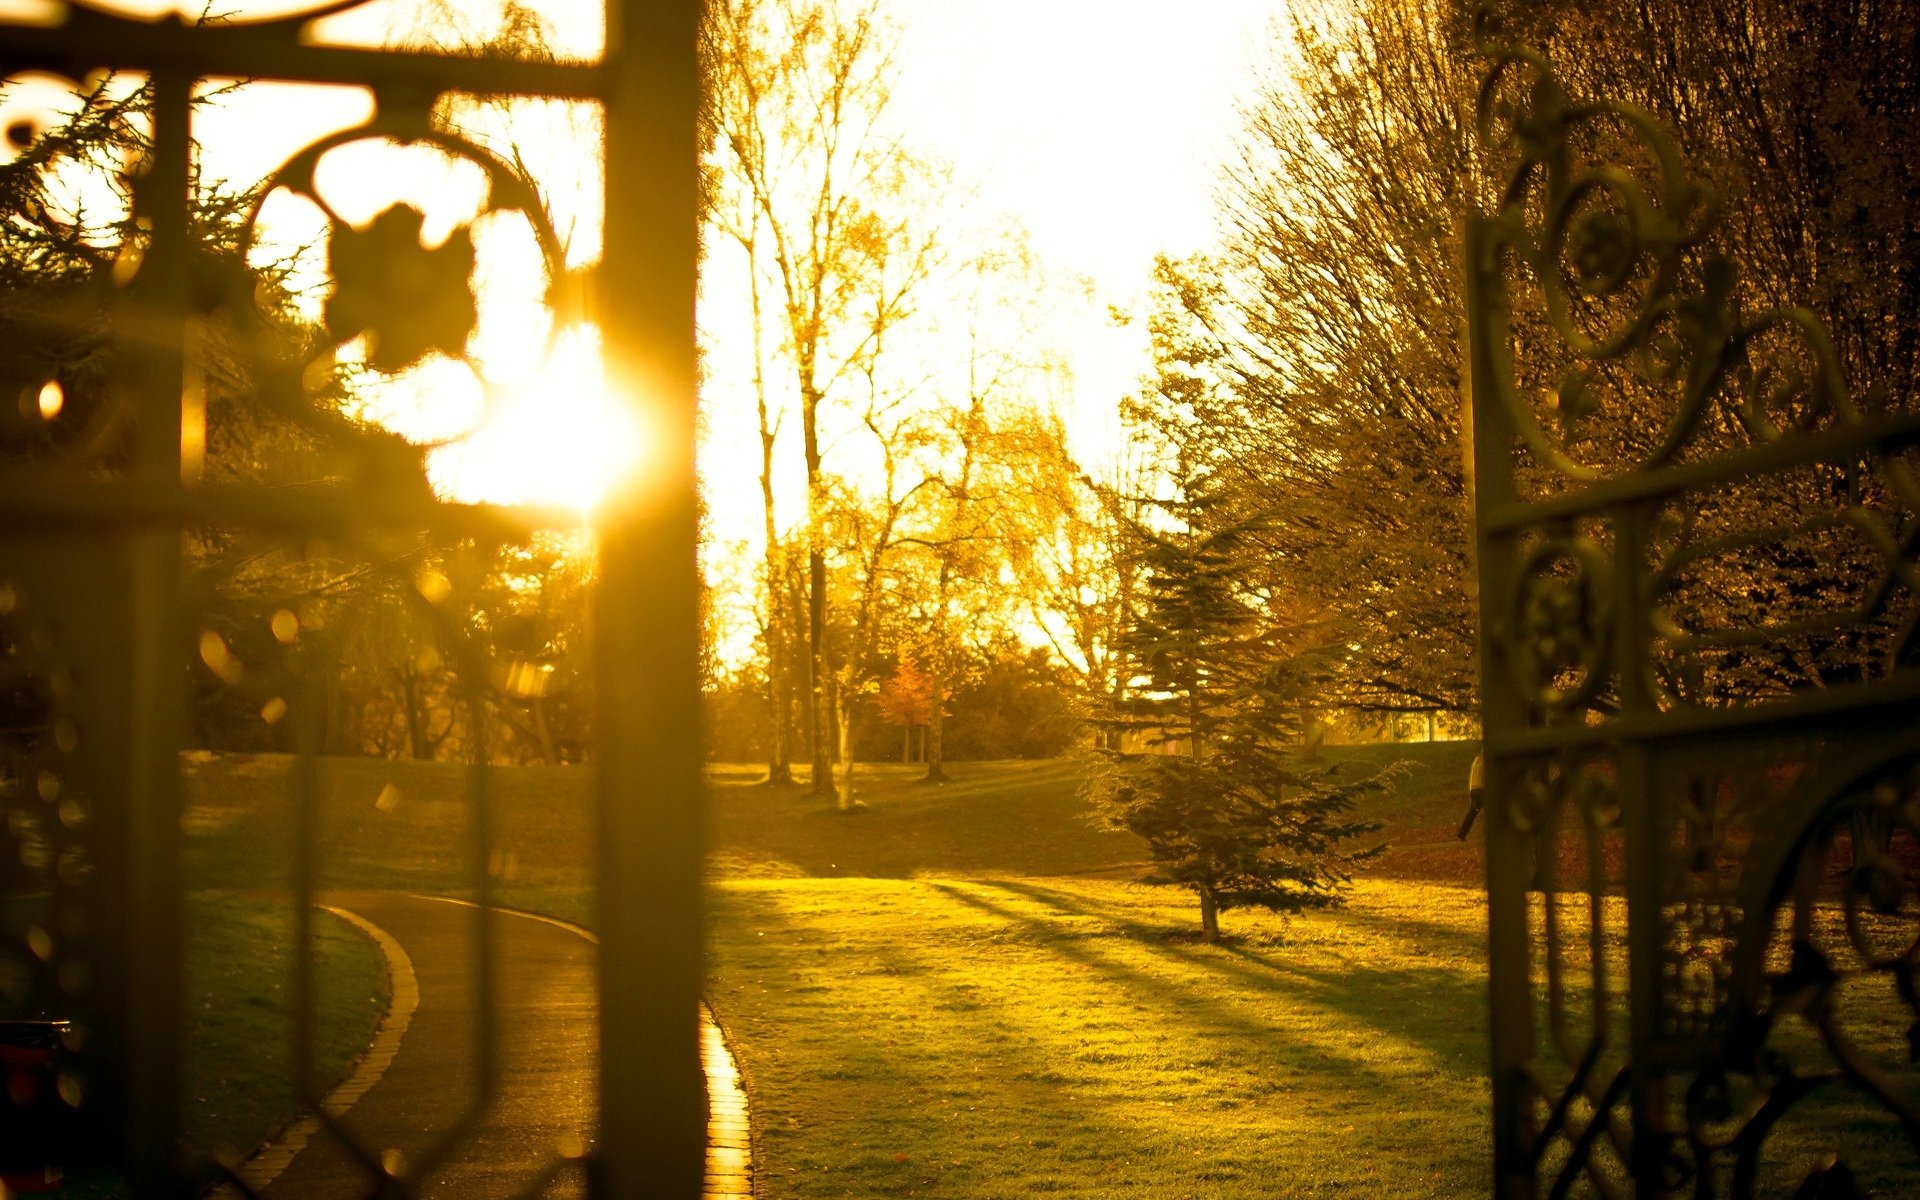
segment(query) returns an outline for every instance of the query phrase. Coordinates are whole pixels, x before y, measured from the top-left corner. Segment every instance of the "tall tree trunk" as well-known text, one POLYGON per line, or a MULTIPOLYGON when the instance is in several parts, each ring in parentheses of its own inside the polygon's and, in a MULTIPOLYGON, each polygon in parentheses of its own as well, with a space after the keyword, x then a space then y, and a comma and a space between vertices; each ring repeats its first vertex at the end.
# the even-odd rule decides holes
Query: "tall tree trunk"
POLYGON ((838 808, 845 813, 854 808, 853 782, 854 764, 853 744, 854 721, 850 703, 845 702, 850 689, 835 686, 834 707, 836 720, 841 773, 838 794, 838 808))
POLYGON ((912 737, 913 727, 909 725, 902 725, 902 738, 903 736, 901 763, 908 763, 912 761, 912 737))
MULTIPOLYGON (((827 727, 828 708, 826 692, 830 686, 825 654, 826 573, 820 527, 820 471, 821 461, 817 425, 817 410, 822 395, 810 383, 802 391, 803 434, 807 475, 808 625, 810 674, 809 705, 813 713, 812 794, 824 797, 832 794, 831 751, 827 727)), ((810 378, 811 360, 802 363, 802 378, 810 378)))
MULTIPOLYGON (((783 713, 794 722, 790 727, 794 735, 789 747, 807 747, 807 759, 811 761, 811 749, 815 736, 815 709, 809 700, 814 688, 811 656, 803 652, 801 631, 805 624, 808 599, 805 575, 788 562, 784 564, 782 583, 786 607, 784 616, 788 645, 787 669, 784 674, 783 713)), ((788 760, 793 762, 793 751, 788 760)))
MULTIPOLYGON (((926 769, 923 782, 943 783, 949 780, 943 768, 943 735, 944 701, 947 685, 949 651, 947 621, 947 609, 951 586, 951 547, 942 547, 937 582, 934 637, 934 653, 930 656, 932 703, 924 742, 926 769)), ((970 485, 973 451, 971 430, 967 440, 963 468, 961 497, 965 496, 964 489, 970 485)))
MULTIPOLYGON (((1188 692, 1190 757, 1198 763, 1204 756, 1204 749, 1201 737, 1201 706, 1197 684, 1188 692)), ((1217 941, 1219 934, 1217 903, 1212 887, 1204 884, 1200 890, 1202 936, 1204 942, 1211 943, 1217 941)))
POLYGON ((769 720, 770 728, 767 785, 787 785, 793 782, 788 741, 789 707, 787 703, 785 672, 784 631, 770 628, 769 635, 767 696, 769 703, 769 720))
POLYGON ((543 764, 551 764, 557 762, 556 750, 548 717, 546 697, 541 695, 533 697, 531 705, 535 729, 543 764))
POLYGON ((934 677, 933 702, 928 721, 922 732, 922 747, 926 770, 922 781, 932 783, 946 783, 951 779, 944 770, 943 719, 944 671, 935 670, 934 677))
POLYGON ((421 711, 421 702, 417 681, 410 667, 398 672, 405 712, 409 757, 416 760, 430 757, 430 748, 425 732, 425 718, 421 711))
POLYGON ((784 785, 793 783, 788 735, 787 675, 792 648, 778 544, 773 472, 776 431, 770 417, 763 358, 762 302, 752 242, 748 244, 754 366, 753 383, 756 399, 761 455, 760 479, 763 504, 767 598, 768 691, 771 723, 767 784, 784 785))
POLYGON ((1202 939, 1208 943, 1215 943, 1219 937, 1219 927, 1217 903, 1211 889, 1203 888, 1199 893, 1201 913, 1202 939))
POLYGON ((947 690, 947 667, 949 654, 946 611, 951 584, 951 562, 947 551, 942 551, 936 596, 934 652, 930 657, 932 702, 923 742, 926 770, 922 781, 930 783, 944 783, 950 779, 944 771, 943 733, 944 700, 947 690))

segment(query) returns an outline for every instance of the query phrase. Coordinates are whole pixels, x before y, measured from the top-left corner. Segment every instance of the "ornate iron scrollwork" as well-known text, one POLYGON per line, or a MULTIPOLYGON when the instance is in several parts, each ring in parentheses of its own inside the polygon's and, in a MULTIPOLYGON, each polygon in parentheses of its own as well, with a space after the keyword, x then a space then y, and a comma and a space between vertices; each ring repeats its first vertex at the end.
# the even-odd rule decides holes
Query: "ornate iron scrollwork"
MULTIPOLYGON (((441 102, 518 96, 605 104, 605 275, 624 284, 599 296, 609 359, 648 382, 621 399, 650 407, 671 492, 639 532, 639 503, 603 516, 607 543, 595 579, 614 596, 595 655, 622 730, 598 750, 603 795, 668 797, 639 823, 618 803, 596 809, 598 839, 619 871, 599 873, 601 932, 620 949, 602 968, 600 1112, 622 1132, 594 1147, 574 1131, 544 1165, 527 1155, 533 1191, 583 1175, 589 1151, 600 1195, 697 1195, 704 1147, 696 1006, 700 964, 697 740, 675 723, 694 708, 694 661, 659 645, 691 643, 695 618, 692 487, 693 277, 697 229, 695 3, 626 4, 614 25, 625 40, 599 63, 333 46, 309 39, 312 24, 368 0, 267 0, 222 20, 70 0, 35 21, 0 20, 0 206, 44 235, 31 265, 0 284, 0 702, 27 724, 0 730, 0 852, 14 856, 0 884, 45 894, 40 910, 0 904, 0 1005, 71 1016, 79 1068, 60 1084, 90 1130, 86 1156, 125 1173, 135 1195, 177 1195, 203 1183, 207 1149, 180 1145, 184 866, 180 769, 190 683, 198 701, 237 713, 264 745, 310 756, 324 750, 325 687, 344 633, 328 626, 327 576, 356 572, 419 646, 462 727, 424 732, 456 740, 471 762, 464 863, 481 904, 505 854, 492 823, 486 698, 532 706, 546 677, 524 646, 447 599, 451 585, 428 565, 521 542, 577 514, 444 502, 427 487, 426 452, 471 430, 401 438, 340 404, 345 386, 457 364, 488 397, 489 243, 508 237, 537 262, 518 333, 551 346, 586 304, 536 185, 499 154, 432 118, 441 102), (200 83, 217 79, 365 86, 377 115, 298 150, 245 202, 198 209, 192 125, 200 83), (363 143, 461 163, 481 181, 475 208, 448 228, 417 195, 393 194, 362 215, 330 200, 324 158, 363 143), (290 196, 318 209, 323 299, 302 311, 258 261, 267 207, 290 196), (75 118, 114 155, 93 165, 119 209, 90 225, 45 219, 72 166, 50 172, 75 118), (247 458, 245 437, 266 430, 285 459, 277 476, 247 458), (233 439, 218 445, 219 421, 197 426, 224 401, 233 439)), ((337 1127, 367 1192, 414 1188, 459 1149, 498 1080, 497 1030, 488 1028, 492 922, 475 910, 480 1028, 466 1110, 403 1182, 367 1135, 337 1127)), ((311 995, 312 905, 323 845, 303 839, 287 886, 300 935, 291 993, 311 995)))
POLYGON ((1720 204, 1651 115, 1623 102, 1573 98, 1545 56, 1481 25, 1490 64, 1479 98, 1481 149, 1496 173, 1495 208, 1468 219, 1466 285, 1487 772, 1492 973, 1497 1192, 1502 1195, 1853 1195, 1920 1181, 1920 787, 1920 668, 1915 649, 1920 613, 1920 415, 1855 399, 1822 322, 1806 308, 1746 311, 1736 264, 1715 243, 1720 204))

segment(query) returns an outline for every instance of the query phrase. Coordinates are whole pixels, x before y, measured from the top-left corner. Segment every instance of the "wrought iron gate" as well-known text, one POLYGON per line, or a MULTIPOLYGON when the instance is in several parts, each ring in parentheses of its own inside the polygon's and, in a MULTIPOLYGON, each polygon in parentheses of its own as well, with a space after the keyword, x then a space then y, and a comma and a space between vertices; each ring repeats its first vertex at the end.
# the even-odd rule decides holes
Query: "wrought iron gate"
MULTIPOLYGON (((135 72, 149 80, 150 148, 133 184, 136 220, 125 243, 101 247, 73 285, 9 307, 2 380, 22 399, 0 470, 0 650, 10 722, 0 768, 7 883, 29 887, 45 911, 9 928, 0 975, 37 1010, 72 1017, 58 1090, 80 1117, 78 1155, 119 1166, 137 1197, 185 1194, 191 1180, 179 1150, 183 861, 181 754, 187 739, 189 669, 260 711, 307 760, 323 746, 325 623, 263 594, 255 651, 205 626, 188 554, 235 547, 287 574, 348 564, 379 578, 469 682, 487 677, 476 636, 436 607, 449 580, 418 548, 510 542, 551 523, 551 514, 436 501, 408 449, 333 416, 324 400, 334 348, 372 329, 371 370, 393 372, 436 348, 460 357, 472 322, 471 241, 459 230, 435 251, 421 244, 419 213, 396 204, 359 232, 326 209, 334 281, 322 339, 300 346, 274 331, 235 267, 254 231, 249 216, 227 258, 213 252, 190 204, 195 90, 209 79, 351 84, 371 89, 377 111, 368 123, 300 151, 272 180, 280 190, 316 198, 313 164, 324 151, 358 139, 429 146, 478 167, 488 186, 482 213, 524 220, 546 261, 550 304, 599 324, 613 380, 648 435, 645 473, 601 511, 593 618, 596 691, 594 912, 600 938, 599 1139, 584 1150, 588 1191, 597 1196, 696 1197, 701 1189, 705 1119, 696 1016, 701 974, 699 882, 702 811, 696 706, 693 291, 696 253, 696 0, 608 0, 603 57, 580 64, 315 44, 309 26, 365 0, 281 4, 265 19, 196 23, 62 0, 0 25, 0 71, 10 84, 50 77, 83 95, 96 71, 135 72), (568 275, 539 197, 510 163, 432 122, 434 107, 449 95, 546 97, 599 104, 605 125, 605 254, 587 279, 568 275), (332 483, 295 489, 200 476, 210 329, 217 328, 260 404, 333 459, 332 483), (76 372, 62 355, 93 337, 101 372, 76 372)), ((495 872, 492 793, 484 765, 473 770, 465 804, 471 889, 486 904, 495 872)), ((319 850, 304 836, 292 866, 305 965, 319 850)), ((31 156, 40 128, 24 117, 5 128, 14 156, 31 156)), ((368 1194, 405 1186, 382 1173, 378 1147, 363 1147, 368 1194)), ((490 923, 475 918, 482 997, 488 994, 490 923)), ((486 730, 469 703, 468 757, 484 764, 486 730)), ((299 771, 296 823, 313 819, 312 771, 299 771)), ((302 1009, 311 1004, 312 970, 304 965, 294 985, 302 1009)))
POLYGON ((1920 919, 1920 453, 1920 413, 1850 393, 1822 324, 1806 310, 1743 311, 1737 267, 1714 247, 1716 197, 1688 172, 1664 130, 1630 104, 1571 98, 1540 53, 1496 46, 1479 101, 1483 148, 1495 165, 1496 207, 1467 221, 1465 283, 1485 747, 1496 1193, 1500 1195, 1910 1195, 1920 1143, 1920 919))

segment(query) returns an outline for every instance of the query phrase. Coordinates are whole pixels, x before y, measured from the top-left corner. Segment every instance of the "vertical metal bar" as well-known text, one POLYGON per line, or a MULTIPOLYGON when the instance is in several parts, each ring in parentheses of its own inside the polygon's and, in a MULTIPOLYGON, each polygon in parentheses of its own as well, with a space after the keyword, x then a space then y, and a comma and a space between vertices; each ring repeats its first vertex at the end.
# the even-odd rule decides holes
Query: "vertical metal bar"
POLYGON ((1523 1089, 1522 1069, 1533 1056, 1535 1042, 1527 903, 1530 869, 1527 838, 1506 819, 1507 766, 1495 752, 1494 737, 1524 725, 1526 704, 1500 662, 1515 552, 1510 538, 1486 535, 1485 511, 1513 499, 1513 426, 1504 406, 1508 333, 1503 295, 1488 258, 1491 242, 1484 220, 1469 216, 1463 231, 1466 358, 1468 362, 1463 413, 1466 476, 1476 516, 1475 563, 1478 594, 1480 695, 1485 756, 1483 824, 1485 833, 1489 932, 1489 1000, 1495 1196, 1508 1200, 1524 1200, 1536 1193, 1529 1155, 1534 1120, 1523 1089))
POLYGON ((597 674, 597 914, 600 949, 601 1125, 593 1176, 593 1194, 623 1200, 694 1200, 702 1189, 706 1115, 696 1022, 703 967, 701 880, 705 806, 698 721, 694 313, 698 204, 698 0, 608 0, 608 51, 612 72, 606 115, 607 196, 602 318, 614 386, 639 413, 648 441, 645 472, 609 504, 602 526, 595 626, 597 674))
MULTIPOLYGON (((1664 1080, 1655 1059, 1664 922, 1661 888, 1662 837, 1650 746, 1644 741, 1623 743, 1616 751, 1616 771, 1625 846, 1633 1145, 1630 1166, 1637 1194, 1650 1197, 1666 1195, 1667 1119, 1664 1080)), ((1637 505, 1614 513, 1615 557, 1613 584, 1615 666, 1621 719, 1652 714, 1658 710, 1647 686, 1648 622, 1642 583, 1648 510, 1637 505)))
MULTIPOLYGON (((184 629, 180 605, 181 531, 175 526, 130 533, 127 544, 133 575, 129 598, 132 637, 127 679, 128 724, 124 917, 125 992, 119 997, 125 1056, 129 1180, 135 1196, 183 1195, 178 1161, 180 1033, 183 945, 179 757, 185 734, 184 629)), ((190 109, 193 78, 178 71, 160 70, 152 76, 154 145, 151 172, 139 183, 139 200, 152 229, 142 268, 133 285, 135 310, 128 354, 133 362, 136 409, 134 470, 157 489, 181 487, 180 434, 189 269, 190 109)))
POLYGON ((475 1116, 494 1101, 499 1081, 499 1039, 505 1031, 500 1029, 496 934, 498 922, 490 910, 494 902, 493 879, 496 819, 487 708, 477 682, 483 677, 478 671, 468 671, 467 676, 474 681, 468 702, 472 714, 470 762, 465 771, 468 829, 476 906, 472 912, 474 923, 474 977, 476 1014, 473 1110, 475 1116))
POLYGON ((324 750, 327 715, 327 674, 335 668, 335 642, 330 630, 310 630, 303 632, 303 670, 295 700, 297 704, 292 828, 292 904, 295 929, 290 1029, 294 1093, 301 1103, 317 1111, 325 1098, 325 1087, 315 1076, 315 1054, 317 1035, 317 949, 314 944, 313 911, 318 899, 320 830, 317 758, 324 750))

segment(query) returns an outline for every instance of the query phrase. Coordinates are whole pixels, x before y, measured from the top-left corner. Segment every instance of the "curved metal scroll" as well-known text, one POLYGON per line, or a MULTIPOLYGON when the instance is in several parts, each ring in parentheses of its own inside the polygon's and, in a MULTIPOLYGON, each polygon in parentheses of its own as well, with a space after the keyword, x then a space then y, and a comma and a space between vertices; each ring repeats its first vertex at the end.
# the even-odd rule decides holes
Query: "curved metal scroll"
POLYGON ((1496 1175, 1498 1195, 1699 1196, 1902 1194, 1920 1180, 1920 705, 1920 412, 1857 401, 1822 321, 1806 308, 1747 311, 1736 263, 1715 243, 1719 203, 1653 117, 1628 103, 1572 97, 1544 54, 1509 43, 1484 19, 1479 131, 1495 204, 1465 225, 1465 289, 1487 775, 1496 1175))

